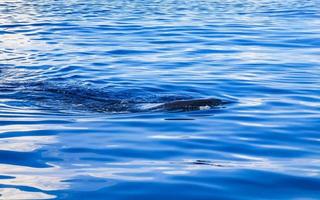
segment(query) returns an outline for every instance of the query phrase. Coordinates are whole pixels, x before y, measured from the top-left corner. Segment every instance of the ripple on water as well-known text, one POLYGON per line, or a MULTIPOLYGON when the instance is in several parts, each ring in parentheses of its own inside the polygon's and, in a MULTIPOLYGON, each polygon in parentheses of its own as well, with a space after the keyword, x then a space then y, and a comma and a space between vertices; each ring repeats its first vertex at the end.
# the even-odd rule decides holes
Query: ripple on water
POLYGON ((319 92, 320 88, 319 47, 320 30, 319 15, 320 5, 317 0, 251 1, 236 0, 224 1, 198 0, 102 1, 15 1, 3 0, 0 6, 0 199, 105 199, 107 195, 111 199, 315 199, 319 198, 319 166, 320 142, 318 129, 320 116, 319 92), (102 112, 106 97, 127 102, 142 103, 140 108, 149 108, 163 102, 195 98, 218 98, 232 103, 219 108, 198 110, 190 112, 102 112))

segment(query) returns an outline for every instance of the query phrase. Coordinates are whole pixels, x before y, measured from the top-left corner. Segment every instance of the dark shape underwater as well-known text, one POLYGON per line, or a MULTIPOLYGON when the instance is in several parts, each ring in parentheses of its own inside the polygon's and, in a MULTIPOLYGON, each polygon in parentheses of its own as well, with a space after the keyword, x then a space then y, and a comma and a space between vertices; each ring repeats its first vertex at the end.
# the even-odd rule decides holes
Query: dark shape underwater
POLYGON ((109 87, 101 88, 97 88, 91 85, 75 83, 45 82, 26 82, 14 83, 0 83, 0 92, 3 94, 11 94, 10 98, 21 100, 25 103, 57 110, 83 110, 96 112, 117 113, 153 112, 181 112, 201 110, 206 110, 216 108, 228 103, 228 102, 213 98, 205 98, 195 99, 188 96, 161 94, 156 94, 150 91, 133 89, 121 90, 109 87))

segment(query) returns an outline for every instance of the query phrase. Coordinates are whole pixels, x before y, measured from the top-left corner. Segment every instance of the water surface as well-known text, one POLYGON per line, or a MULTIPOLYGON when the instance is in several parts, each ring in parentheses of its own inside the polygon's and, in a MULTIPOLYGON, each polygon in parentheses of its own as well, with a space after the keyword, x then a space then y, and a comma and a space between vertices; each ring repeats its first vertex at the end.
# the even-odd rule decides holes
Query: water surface
POLYGON ((3 0, 0 5, 0 199, 198 199, 319 199, 320 176, 320 137, 319 133, 320 115, 320 2, 316 0, 264 0, 260 1, 246 0, 196 0, 152 0, 46 1, 3 0), (187 112, 117 112, 105 112, 102 102, 95 100, 107 97, 125 102, 156 103, 174 100, 196 98, 216 98, 232 102, 224 107, 187 112))

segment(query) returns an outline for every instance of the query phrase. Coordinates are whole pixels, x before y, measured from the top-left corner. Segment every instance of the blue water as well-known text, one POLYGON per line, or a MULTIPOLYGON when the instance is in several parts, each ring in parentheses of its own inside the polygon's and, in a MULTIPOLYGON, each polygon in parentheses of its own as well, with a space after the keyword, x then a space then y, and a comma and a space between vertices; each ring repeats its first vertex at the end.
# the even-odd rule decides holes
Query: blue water
POLYGON ((320 199, 320 12, 320 0, 229 0, 225 1, 209 0, 91 0, 66 0, 46 1, 5 0, 0 2, 0 199, 164 199, 205 200, 222 199, 320 199), (174 100, 216 98, 230 103, 224 106, 192 111, 151 111, 144 108, 135 113, 127 106, 139 106, 143 108, 174 100), (119 100, 116 109, 106 109, 114 99, 119 100))

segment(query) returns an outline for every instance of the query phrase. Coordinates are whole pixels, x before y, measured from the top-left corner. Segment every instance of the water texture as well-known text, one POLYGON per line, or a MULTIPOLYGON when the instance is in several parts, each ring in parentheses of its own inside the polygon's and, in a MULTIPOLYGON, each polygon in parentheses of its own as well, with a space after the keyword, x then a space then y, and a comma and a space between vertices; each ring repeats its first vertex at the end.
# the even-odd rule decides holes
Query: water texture
POLYGON ((3 0, 0 4, 0 199, 169 199, 209 199, 320 199, 320 193, 320 16, 320 0, 229 0, 225 1, 209 0, 94 0, 90 1, 76 0, 39 1, 3 0), (221 107, 180 112, 164 110, 150 111, 148 106, 184 99, 197 99, 214 98, 231 103, 221 107), (124 109, 105 110, 114 99, 119 100, 124 109), (147 108, 141 112, 130 112, 126 106, 132 103, 147 108))

